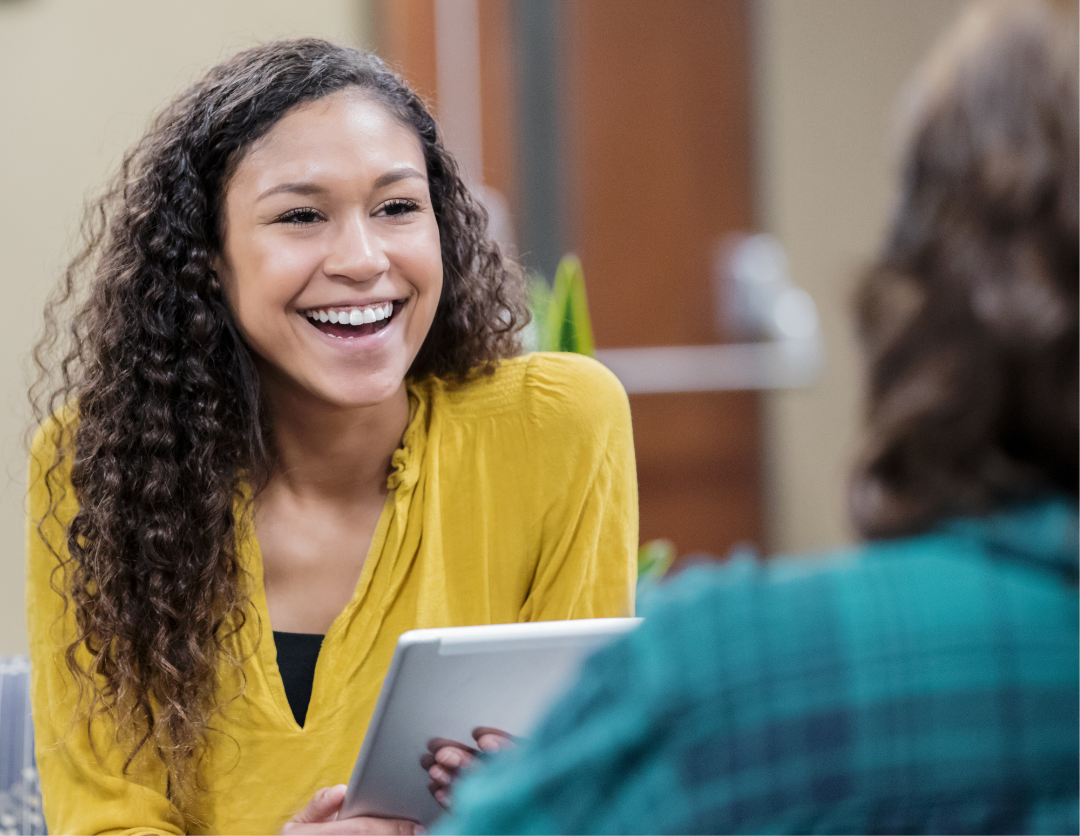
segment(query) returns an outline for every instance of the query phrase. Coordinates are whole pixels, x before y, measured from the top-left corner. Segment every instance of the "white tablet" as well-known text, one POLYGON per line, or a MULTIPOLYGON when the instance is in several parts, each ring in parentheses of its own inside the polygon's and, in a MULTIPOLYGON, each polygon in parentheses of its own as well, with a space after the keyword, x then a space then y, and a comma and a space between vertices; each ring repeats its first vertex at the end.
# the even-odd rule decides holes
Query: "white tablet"
POLYGON ((585 656, 641 623, 637 618, 606 618, 416 630, 404 633, 399 640, 353 771, 340 818, 369 815, 411 818, 426 826, 444 812, 428 791, 429 776, 420 764, 429 740, 438 736, 473 745, 472 730, 479 726, 492 726, 516 736, 527 736, 549 707, 572 680, 585 656))

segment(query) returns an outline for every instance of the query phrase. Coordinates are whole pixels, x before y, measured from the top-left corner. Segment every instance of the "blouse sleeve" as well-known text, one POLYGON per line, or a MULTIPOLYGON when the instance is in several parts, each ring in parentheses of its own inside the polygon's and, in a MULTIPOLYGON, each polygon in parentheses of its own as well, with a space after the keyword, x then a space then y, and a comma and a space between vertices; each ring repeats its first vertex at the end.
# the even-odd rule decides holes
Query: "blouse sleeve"
POLYGON ((625 391, 611 372, 590 358, 569 354, 537 354, 531 359, 526 381, 535 441, 531 451, 531 477, 537 481, 541 527, 541 552, 529 594, 519 614, 520 621, 633 616, 638 544, 638 499, 630 409, 625 391))
POLYGON ((125 770, 127 752, 117 743, 113 721, 99 716, 88 732, 85 699, 80 700, 79 687, 67 668, 64 651, 75 635, 74 613, 54 587, 66 589, 65 574, 59 561, 68 559, 65 531, 77 508, 67 466, 59 466, 48 475, 48 468, 56 459, 56 444, 43 429, 35 437, 30 458, 26 604, 32 666, 31 694, 36 754, 47 826, 51 833, 183 833, 183 818, 167 798, 164 766, 148 744, 125 770), (60 497, 55 516, 48 513, 53 501, 50 494, 60 497))

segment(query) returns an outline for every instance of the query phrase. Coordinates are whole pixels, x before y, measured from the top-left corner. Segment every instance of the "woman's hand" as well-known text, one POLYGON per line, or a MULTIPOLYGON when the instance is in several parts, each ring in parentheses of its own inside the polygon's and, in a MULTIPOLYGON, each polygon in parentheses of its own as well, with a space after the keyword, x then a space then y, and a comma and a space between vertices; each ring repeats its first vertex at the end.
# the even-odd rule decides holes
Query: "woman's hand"
POLYGON ((494 752, 516 745, 513 737, 504 731, 489 727, 477 727, 472 733, 477 748, 455 741, 443 738, 432 738, 427 745, 429 750, 421 759, 421 766, 428 771, 430 777, 429 790, 438 803, 445 808, 449 808, 451 786, 463 770, 470 766, 481 752, 494 752))
POLYGON ((291 818, 281 829, 282 836, 292 836, 296 834, 392 834, 396 836, 412 836, 426 831, 414 821, 401 819, 368 817, 337 818, 346 794, 346 785, 342 784, 319 790, 302 811, 291 818))

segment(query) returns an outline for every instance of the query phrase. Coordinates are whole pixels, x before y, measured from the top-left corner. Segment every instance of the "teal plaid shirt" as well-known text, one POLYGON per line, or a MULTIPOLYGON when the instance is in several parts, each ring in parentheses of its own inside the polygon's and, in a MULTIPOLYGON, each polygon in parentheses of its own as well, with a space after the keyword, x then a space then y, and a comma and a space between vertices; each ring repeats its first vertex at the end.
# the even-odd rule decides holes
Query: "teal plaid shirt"
POLYGON ((589 660, 576 686, 561 700, 531 740, 467 777, 455 791, 455 813, 437 826, 445 833, 1078 832, 1079 723, 1078 511, 1075 501, 1052 500, 981 519, 958 519, 920 537, 873 543, 829 557, 734 562, 720 568, 688 570, 655 597, 642 628, 589 660))

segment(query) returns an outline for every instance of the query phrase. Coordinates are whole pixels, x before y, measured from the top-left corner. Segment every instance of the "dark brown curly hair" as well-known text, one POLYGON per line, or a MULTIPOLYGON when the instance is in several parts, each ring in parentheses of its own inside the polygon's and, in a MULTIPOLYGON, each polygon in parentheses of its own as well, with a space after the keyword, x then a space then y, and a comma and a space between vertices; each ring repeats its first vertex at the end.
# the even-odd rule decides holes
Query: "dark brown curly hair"
POLYGON ((931 59, 915 86, 897 211, 880 260, 868 273, 857 297, 857 315, 869 373, 869 435, 849 495, 854 524, 870 538, 913 534, 953 515, 978 514, 1053 490, 1078 495, 1078 305, 1078 105, 1076 20, 1039 1, 978 6, 931 59))
POLYGON ((173 799, 185 796, 219 704, 219 665, 240 666, 232 636, 248 618, 249 592, 237 554, 234 503, 243 484, 258 490, 272 470, 274 450, 257 374, 211 266, 221 247, 223 193, 244 152, 291 109, 348 87, 361 90, 414 130, 422 145, 441 242, 444 284, 432 327, 408 375, 460 380, 520 351, 518 334, 528 318, 521 272, 487 236, 487 213, 468 192, 422 100, 375 55, 313 39, 272 42, 243 52, 217 66, 165 108, 126 157, 115 180, 87 211, 83 245, 45 310, 45 331, 33 354, 40 375, 31 393, 36 418, 59 450, 46 476, 52 522, 65 528, 67 554, 37 527, 59 561, 53 584, 74 612, 78 632, 66 650, 67 665, 89 698, 88 726, 100 714, 111 713, 133 747, 127 763, 150 744, 167 766, 173 799), (68 465, 78 510, 69 522, 56 519, 68 465))

